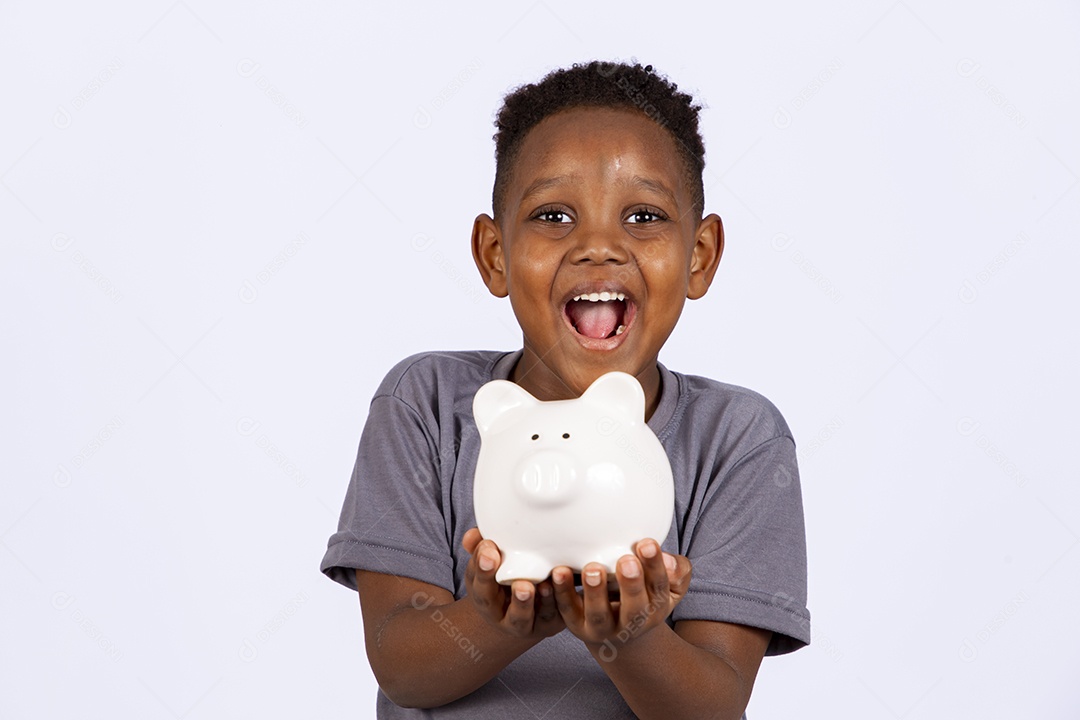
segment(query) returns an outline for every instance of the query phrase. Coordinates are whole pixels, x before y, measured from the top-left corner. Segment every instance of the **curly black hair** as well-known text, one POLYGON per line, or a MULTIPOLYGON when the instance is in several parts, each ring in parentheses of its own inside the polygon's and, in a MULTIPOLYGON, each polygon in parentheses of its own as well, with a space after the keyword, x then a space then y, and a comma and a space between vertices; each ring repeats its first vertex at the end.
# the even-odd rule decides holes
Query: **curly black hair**
POLYGON ((492 199, 494 216, 500 218, 513 164, 528 132, 545 118, 558 112, 578 107, 598 107, 637 110, 667 129, 675 141, 683 160, 695 210, 699 214, 703 212, 704 196, 702 177, 705 160, 705 149, 698 125, 698 113, 701 109, 689 94, 677 91, 677 85, 655 72, 652 65, 594 61, 584 64, 575 63, 570 67, 552 71, 538 82, 521 86, 507 94, 495 120, 496 172, 492 199))

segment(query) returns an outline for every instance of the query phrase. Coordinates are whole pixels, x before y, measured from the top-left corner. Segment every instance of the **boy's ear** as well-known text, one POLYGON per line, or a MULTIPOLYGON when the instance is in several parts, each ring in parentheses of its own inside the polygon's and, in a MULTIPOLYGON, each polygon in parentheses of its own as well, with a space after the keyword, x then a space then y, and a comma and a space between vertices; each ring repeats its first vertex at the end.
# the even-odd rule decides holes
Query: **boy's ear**
POLYGON ((688 299, 696 300, 705 295, 712 282, 722 255, 724 244, 724 236, 722 222, 717 214, 710 214, 700 222, 695 238, 695 243, 692 253, 687 295, 688 299))
POLYGON ((505 262, 500 231, 497 223, 488 214, 480 214, 475 218, 472 234, 471 243, 474 260, 485 284, 495 297, 504 297, 508 296, 506 277, 505 262))

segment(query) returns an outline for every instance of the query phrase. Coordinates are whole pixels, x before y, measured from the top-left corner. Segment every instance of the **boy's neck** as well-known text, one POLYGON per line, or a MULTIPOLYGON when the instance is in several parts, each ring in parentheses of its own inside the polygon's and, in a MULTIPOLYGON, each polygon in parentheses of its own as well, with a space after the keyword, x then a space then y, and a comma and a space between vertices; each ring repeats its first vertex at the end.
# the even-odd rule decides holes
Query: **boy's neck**
MULTIPOLYGON (((585 381, 585 387, 576 390, 571 383, 557 374, 525 346, 521 356, 510 373, 509 378, 539 400, 546 401, 568 399, 579 397, 595 377, 585 381)), ((654 360, 646 369, 636 374, 636 378, 642 386, 645 396, 645 419, 647 423, 657 408, 660 400, 660 373, 658 363, 654 360)))

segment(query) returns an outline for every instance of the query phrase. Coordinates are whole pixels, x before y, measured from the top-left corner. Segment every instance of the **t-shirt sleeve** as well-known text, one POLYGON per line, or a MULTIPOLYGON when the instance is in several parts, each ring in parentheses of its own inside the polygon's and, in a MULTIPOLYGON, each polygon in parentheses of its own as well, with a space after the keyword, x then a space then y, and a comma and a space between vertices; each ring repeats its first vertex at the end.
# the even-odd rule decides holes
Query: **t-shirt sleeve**
POLYGON ((790 652, 810 643, 810 616, 806 606, 807 563, 803 509, 794 442, 787 435, 763 441, 739 458, 712 483, 701 514, 686 548, 693 569, 689 589, 672 614, 672 619, 703 619, 737 623, 767 629, 775 633, 765 654, 774 655, 790 652))
POLYGON ((360 440, 356 462, 343 504, 337 530, 330 538, 320 568, 326 576, 356 591, 355 569, 405 576, 443 587, 452 592, 454 587, 452 560, 443 512, 438 469, 438 444, 417 410, 395 395, 385 394, 374 397, 360 440))

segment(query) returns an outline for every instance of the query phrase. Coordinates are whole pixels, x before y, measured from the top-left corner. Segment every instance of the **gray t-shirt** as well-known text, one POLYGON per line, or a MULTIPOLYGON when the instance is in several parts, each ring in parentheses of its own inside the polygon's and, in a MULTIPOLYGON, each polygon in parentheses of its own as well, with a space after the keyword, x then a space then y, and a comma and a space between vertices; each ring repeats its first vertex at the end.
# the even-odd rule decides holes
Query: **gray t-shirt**
MULTIPOLYGON (((661 399, 648 424, 661 441, 673 469, 676 513, 662 550, 689 557, 693 568, 690 588, 667 620, 700 619, 744 624, 774 631, 767 655, 790 652, 810 643, 810 619, 806 606, 806 555, 803 513, 794 442, 782 415, 768 400, 753 391, 701 377, 676 373, 661 365, 661 399)), ((481 442, 472 415, 472 400, 479 387, 492 379, 508 379, 522 352, 477 351, 427 352, 404 359, 387 374, 372 401, 336 532, 330 538, 320 569, 330 578, 356 591, 354 568, 410 577, 443 587, 457 598, 465 597, 464 571, 469 558, 461 544, 464 533, 475 525, 472 503, 474 470, 481 442)), ((468 696, 434 710, 402 709, 378 691, 378 718, 633 718, 634 714, 581 641, 566 629, 520 655, 492 680, 468 696)), ((458 638, 464 652, 470 652, 467 638, 458 638)))

